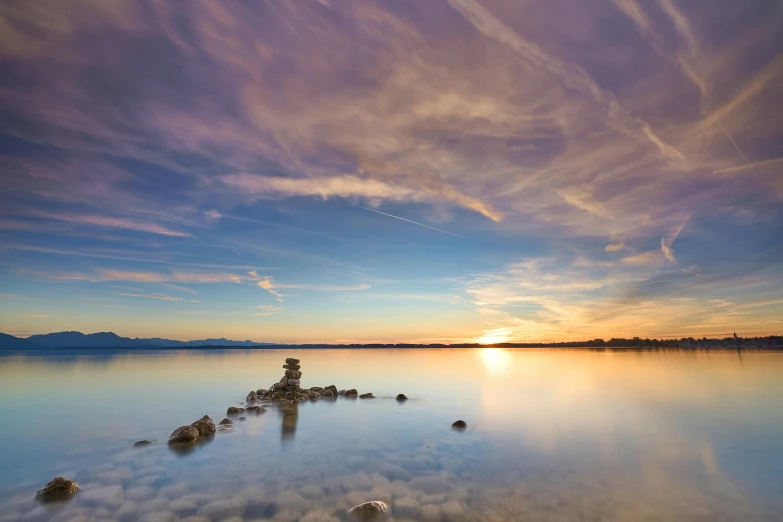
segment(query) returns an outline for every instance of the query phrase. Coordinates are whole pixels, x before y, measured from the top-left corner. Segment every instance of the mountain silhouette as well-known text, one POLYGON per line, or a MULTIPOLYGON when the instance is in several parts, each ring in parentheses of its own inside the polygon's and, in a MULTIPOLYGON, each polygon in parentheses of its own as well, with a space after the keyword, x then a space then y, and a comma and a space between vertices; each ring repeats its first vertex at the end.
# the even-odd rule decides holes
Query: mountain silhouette
POLYGON ((76 331, 69 331, 45 334, 33 335, 24 340, 7 334, 0 334, 0 349, 26 350, 31 349, 94 348, 172 348, 213 346, 218 347, 253 347, 274 345, 276 343, 259 343, 248 340, 244 341, 236 341, 223 338, 186 341, 180 341, 161 338, 132 338, 122 337, 112 332, 102 332, 90 334, 86 334, 76 331))

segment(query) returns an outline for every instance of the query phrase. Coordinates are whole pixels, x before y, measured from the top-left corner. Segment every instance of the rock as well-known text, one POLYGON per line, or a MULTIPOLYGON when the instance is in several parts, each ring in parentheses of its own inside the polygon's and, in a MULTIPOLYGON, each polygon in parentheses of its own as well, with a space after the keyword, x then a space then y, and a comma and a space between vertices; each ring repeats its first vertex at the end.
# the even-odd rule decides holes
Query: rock
POLYGON ((279 392, 275 392, 271 395, 271 399, 274 400, 279 400, 281 396, 281 393, 279 392))
POLYGON ((242 416, 243 417, 239 417, 238 420, 241 421, 246 421, 246 417, 242 416))
POLYGON ((222 425, 232 425, 233 423, 230 419, 226 418, 222 419, 219 424, 222 425))
POLYGON ((316 386, 310 388, 310 391, 312 391, 320 393, 324 390, 324 388, 316 386))
POLYGON ((358 391, 355 389, 348 389, 350 390, 345 390, 344 395, 347 397, 355 397, 358 395, 358 391))
POLYGON ((325 389, 322 393, 321 395, 326 398, 334 398, 336 394, 330 389, 325 389))
POLYGON ((96 489, 83 491, 80 495, 80 500, 87 504, 103 507, 118 509, 124 504, 124 491, 121 485, 114 486, 109 486, 96 489))
POLYGON ((330 385, 324 388, 327 389, 331 389, 335 394, 336 395, 338 391, 336 386, 334 385, 330 385))
POLYGON ((300 379, 302 375, 302 371, 290 370, 286 370, 285 373, 286 378, 293 379, 300 379))
POLYGON ((309 399, 316 400, 321 397, 321 394, 315 391, 310 391, 308 395, 309 399))
POLYGON ((345 390, 339 390, 337 393, 338 396, 344 396, 345 394, 345 390))
POLYGON ((191 424, 191 426, 197 429, 200 438, 206 438, 210 436, 215 434, 216 430, 216 426, 212 420, 209 416, 205 415, 205 416, 191 424))
POLYGON ((300 361, 299 359, 292 358, 288 358, 284 361, 289 365, 297 365, 301 362, 300 361))
POLYGON ((374 398, 375 398, 373 394, 371 392, 369 393, 365 393, 360 395, 359 398, 363 399, 374 398))
POLYGON ((404 394, 401 393, 396 396, 396 400, 399 401, 404 401, 408 400, 408 397, 404 394))
POLYGON ((199 430, 195 427, 191 425, 178 428, 170 435, 168 442, 169 444, 176 443, 188 443, 196 441, 199 437, 199 430))
POLYGON ((152 442, 148 440, 141 440, 136 442, 132 445, 135 447, 141 447, 146 446, 152 444, 152 442))
POLYGON ((286 393, 293 393, 299 390, 298 386, 294 385, 288 385, 283 388, 283 391, 286 393))
POLYGON ((300 370, 300 366, 297 364, 287 364, 282 366, 284 367, 282 368, 289 370, 300 370))
POLYGON ((257 400, 257 392, 255 391, 250 391, 246 398, 247 403, 248 402, 252 402, 257 400))
POLYGON ((300 383, 300 381, 296 379, 288 379, 287 384, 290 386, 294 386, 298 387, 300 383))
POLYGON ((355 520, 362 521, 370 521, 375 520, 386 514, 389 508, 384 502, 375 500, 363 503, 353 507, 348 512, 349 517, 355 520))
POLYGON ((266 409, 260 406, 251 406, 246 409, 247 412, 253 412, 257 414, 259 414, 263 413, 267 411, 266 409))
POLYGON ((244 408, 238 407, 229 407, 227 411, 227 415, 237 415, 244 412, 245 410, 244 408))
POLYGON ((35 493, 35 499, 45 503, 55 501, 68 499, 79 490, 79 486, 74 481, 60 477, 56 477, 35 493))
POLYGON ((466 421, 460 419, 452 423, 451 427, 458 430, 462 430, 466 429, 468 425, 467 425, 466 421))
POLYGON ((199 510, 199 515, 204 516, 216 521, 223 520, 236 516, 241 517, 244 513, 247 504, 246 500, 239 498, 225 500, 216 500, 207 504, 199 510))

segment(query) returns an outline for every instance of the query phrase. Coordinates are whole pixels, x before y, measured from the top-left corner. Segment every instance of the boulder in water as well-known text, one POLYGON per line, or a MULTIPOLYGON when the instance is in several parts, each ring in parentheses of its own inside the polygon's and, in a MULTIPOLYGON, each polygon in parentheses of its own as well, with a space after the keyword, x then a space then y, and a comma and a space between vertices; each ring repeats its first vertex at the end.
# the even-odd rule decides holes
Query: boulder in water
POLYGON ((201 438, 205 438, 215 434, 216 430, 216 426, 212 420, 209 416, 205 415, 205 416, 190 425, 198 430, 199 436, 201 438))
POLYGON ((226 418, 222 419, 219 424, 222 426, 228 425, 232 425, 233 423, 230 419, 226 418))
POLYGON ((353 507, 348 512, 349 517, 354 520, 364 522, 378 520, 390 511, 388 507, 384 502, 375 500, 363 503, 353 507))
POLYGON ((76 493, 79 489, 79 487, 74 481, 58 476, 53 479, 42 488, 36 492, 35 499, 43 503, 66 500, 76 493))
POLYGON ((199 437, 199 430, 195 427, 191 425, 187 425, 176 429, 170 436, 168 441, 170 444, 177 443, 186 443, 195 442, 199 437))
POLYGON ((152 442, 148 440, 141 440, 136 442, 132 445, 135 447, 141 447, 146 446, 152 444, 152 442))
POLYGON ((359 398, 363 399, 374 398, 375 398, 373 394, 370 391, 369 393, 365 393, 360 395, 359 398))
POLYGON ((250 391, 246 398, 247 403, 248 402, 252 402, 257 400, 257 392, 255 391, 250 391))
POLYGON ((451 427, 458 430, 463 430, 467 428, 468 426, 466 422, 466 421, 460 419, 452 423, 451 427))
POLYGON ((244 408, 238 407, 229 407, 227 410, 227 415, 236 415, 244 412, 245 410, 244 408))
POLYGON ((355 389, 348 389, 350 390, 345 390, 344 395, 344 396, 349 397, 354 397, 358 396, 358 391, 355 389))

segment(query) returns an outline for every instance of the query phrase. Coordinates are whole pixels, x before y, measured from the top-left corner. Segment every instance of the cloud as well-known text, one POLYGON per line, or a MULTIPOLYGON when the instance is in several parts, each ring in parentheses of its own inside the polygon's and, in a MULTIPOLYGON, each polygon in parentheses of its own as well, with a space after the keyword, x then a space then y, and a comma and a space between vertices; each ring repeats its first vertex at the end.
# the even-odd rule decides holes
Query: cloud
POLYGON ((648 251, 645 252, 628 256, 621 259, 621 263, 635 265, 647 266, 662 263, 664 258, 661 251, 648 251))
POLYGON ((201 301, 196 300, 192 300, 169 296, 164 294, 146 294, 124 293, 118 293, 114 295, 117 295, 129 297, 136 297, 152 299, 160 300, 173 301, 185 302, 194 303, 200 303, 201 301))
POLYGON ((191 237, 188 233, 178 230, 171 229, 155 223, 146 222, 128 218, 120 218, 98 215, 77 215, 57 214, 46 212, 37 211, 32 213, 37 217, 73 223, 84 224, 113 229, 123 229, 167 236, 186 237, 191 237))
POLYGON ((615 242, 607 244, 605 248, 606 253, 607 252, 616 252, 621 250, 625 248, 625 245, 623 241, 618 241, 620 242, 615 242))
POLYGON ((37 319, 48 318, 49 316, 45 314, 24 314, 20 317, 28 319, 37 319))
POLYGON ((502 215, 483 202, 460 193, 453 188, 444 186, 438 191, 392 184, 372 179, 364 179, 350 175, 315 178, 288 178, 242 174, 232 174, 221 177, 223 182, 240 190, 245 194, 271 198, 275 197, 318 196, 325 200, 331 197, 356 198, 379 200, 418 202, 445 200, 478 212, 495 221, 502 220, 502 215))
POLYGON ((661 250, 668 261, 676 265, 678 262, 675 256, 672 248, 667 244, 667 240, 665 238, 661 238, 661 250))
POLYGON ((285 296, 286 295, 279 291, 273 282, 273 278, 269 277, 266 277, 260 281, 256 283, 259 287, 267 291, 274 296, 278 301, 283 302, 285 296))
POLYGON ((242 276, 228 273, 187 272, 176 271, 166 273, 162 272, 150 272, 104 269, 100 268, 89 272, 65 272, 45 271, 26 269, 20 269, 18 274, 58 281, 83 281, 98 282, 125 281, 145 283, 241 283, 243 280, 242 276))

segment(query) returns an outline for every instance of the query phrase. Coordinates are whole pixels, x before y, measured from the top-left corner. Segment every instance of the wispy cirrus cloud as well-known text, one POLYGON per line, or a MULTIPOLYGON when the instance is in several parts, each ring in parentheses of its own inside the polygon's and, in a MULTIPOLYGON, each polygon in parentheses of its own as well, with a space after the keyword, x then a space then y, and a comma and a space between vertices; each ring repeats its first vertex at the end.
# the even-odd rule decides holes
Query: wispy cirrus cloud
POLYGON ((186 299, 170 296, 163 294, 148 294, 126 293, 118 293, 114 295, 126 297, 134 297, 169 301, 173 301, 193 303, 202 303, 198 300, 194 300, 186 299))

